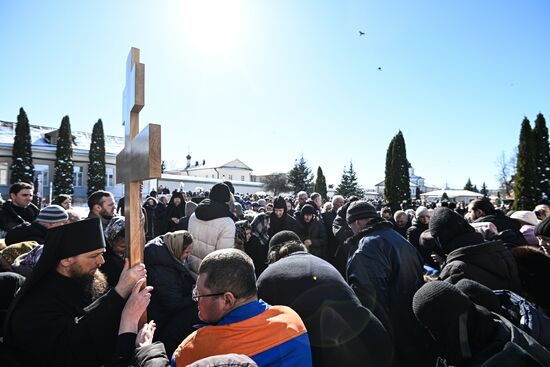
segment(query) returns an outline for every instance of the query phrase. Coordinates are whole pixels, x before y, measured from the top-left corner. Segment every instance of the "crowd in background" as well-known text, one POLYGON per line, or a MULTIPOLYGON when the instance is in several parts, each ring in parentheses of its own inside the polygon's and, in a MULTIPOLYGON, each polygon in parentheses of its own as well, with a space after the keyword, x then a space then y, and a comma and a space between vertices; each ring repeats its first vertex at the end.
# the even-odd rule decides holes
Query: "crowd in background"
MULTIPOLYGON (((139 279, 125 286, 128 308, 139 310, 134 299, 147 294, 147 314, 150 321, 140 333, 132 333, 134 340, 140 340, 136 349, 127 347, 125 354, 110 350, 108 361, 94 365, 169 364, 180 366, 195 361, 190 356, 210 356, 208 349, 198 354, 201 336, 194 326, 200 323, 219 326, 252 304, 284 312, 271 305, 287 305, 299 315, 308 339, 307 350, 279 360, 272 365, 359 366, 495 366, 504 364, 519 366, 550 366, 550 296, 545 280, 550 278, 550 206, 545 201, 530 210, 512 211, 502 205, 497 207, 488 199, 478 199, 471 202, 402 203, 399 208, 390 208, 380 201, 336 195, 325 201, 319 193, 299 192, 295 195, 271 197, 235 193, 231 182, 217 183, 210 191, 191 192, 171 191, 160 186, 143 199, 141 217, 145 242, 143 271, 147 272, 147 290, 134 289, 139 279), (224 292, 202 295, 196 292, 206 271, 211 278, 215 272, 206 265, 226 258, 242 263, 244 273, 249 262, 254 274, 254 296, 241 304, 237 297, 227 299, 234 306, 211 320, 205 315, 204 304, 224 292)), ((50 232, 60 233, 63 226, 83 221, 71 207, 71 196, 61 195, 40 211, 33 203, 33 186, 28 184, 15 184, 0 211, 0 228, 6 235, 0 253, 1 322, 17 310, 10 303, 27 276, 31 277, 53 237, 50 232)), ((117 204, 111 192, 97 191, 88 198, 89 218, 100 221, 106 247, 99 265, 100 273, 88 295, 90 303, 129 282, 123 197, 117 204)), ((264 353, 245 352, 244 343, 262 344, 262 339, 242 340, 232 335, 233 343, 225 349, 212 347, 212 354, 238 353, 248 355, 247 365, 268 363, 264 353)), ((120 311, 120 325, 137 323, 128 314, 120 311)), ((23 347, 16 337, 10 336, 12 351, 23 347)), ((222 273, 230 280, 233 269, 225 268, 222 273)), ((234 279, 227 287, 233 287, 242 280, 234 279)))

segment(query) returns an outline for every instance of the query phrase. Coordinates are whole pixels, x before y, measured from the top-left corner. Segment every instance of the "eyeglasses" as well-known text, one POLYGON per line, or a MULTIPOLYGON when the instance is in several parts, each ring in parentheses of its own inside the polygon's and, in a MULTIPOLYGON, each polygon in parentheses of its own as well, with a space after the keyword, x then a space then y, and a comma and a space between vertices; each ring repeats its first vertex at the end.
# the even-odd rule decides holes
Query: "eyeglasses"
POLYGON ((195 287, 192 292, 192 299, 194 302, 198 302, 199 299, 205 297, 211 297, 223 295, 227 292, 217 293, 207 294, 203 295, 199 295, 197 288, 195 287))

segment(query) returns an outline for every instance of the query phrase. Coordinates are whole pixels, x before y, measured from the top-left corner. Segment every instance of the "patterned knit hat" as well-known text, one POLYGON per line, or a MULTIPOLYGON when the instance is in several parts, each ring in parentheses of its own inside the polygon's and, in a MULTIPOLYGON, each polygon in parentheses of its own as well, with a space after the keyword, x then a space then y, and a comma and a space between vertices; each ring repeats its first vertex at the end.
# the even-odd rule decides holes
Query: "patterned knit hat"
POLYGON ((68 220, 68 215, 65 209, 58 205, 49 205, 41 210, 38 215, 35 221, 46 223, 51 223, 64 222, 68 220))

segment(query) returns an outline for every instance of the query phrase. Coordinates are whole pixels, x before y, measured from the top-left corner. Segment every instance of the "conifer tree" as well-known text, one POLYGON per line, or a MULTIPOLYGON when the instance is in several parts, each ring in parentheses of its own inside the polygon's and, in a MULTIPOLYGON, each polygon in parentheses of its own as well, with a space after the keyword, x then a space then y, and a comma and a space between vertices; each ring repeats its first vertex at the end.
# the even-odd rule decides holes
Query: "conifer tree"
POLYGON ((340 184, 338 186, 335 191, 336 194, 341 195, 347 198, 354 196, 363 197, 364 192, 358 182, 356 173, 353 168, 353 163, 350 161, 349 169, 344 168, 340 184))
MULTIPOLYGON (((392 198, 391 197, 393 194, 392 187, 393 189, 394 183, 393 172, 391 167, 392 161, 393 146, 395 141, 395 136, 391 141, 388 147, 386 157, 385 170, 384 191, 384 195, 385 201, 391 205, 392 198)), ((397 207, 392 207, 392 210, 396 210, 397 207)))
POLYGON ((271 191, 276 198, 280 193, 284 193, 288 192, 292 190, 289 185, 287 175, 286 173, 271 173, 270 175, 266 176, 263 187, 264 191, 271 191))
POLYGON ((472 191, 474 190, 474 186, 472 185, 471 180, 469 177, 468 180, 464 187, 464 190, 472 191))
POLYGON ((73 178, 74 170, 72 158, 72 137, 69 116, 64 116, 62 120, 57 141, 56 156, 55 169, 53 185, 53 195, 66 194, 73 194, 73 186, 74 188, 73 178))
POLYGON ((542 113, 539 113, 535 121, 535 125, 533 129, 534 151, 534 157, 536 172, 535 182, 536 200, 539 201, 542 199, 548 199, 550 194, 550 151, 548 130, 545 119, 542 113))
POLYGON ((516 173, 514 177, 515 184, 514 189, 514 197, 513 210, 532 210, 536 203, 535 178, 534 170, 535 164, 533 137, 530 121, 524 116, 520 133, 518 152, 516 163, 516 173))
POLYGON ((444 201, 449 201, 449 198, 447 193, 445 192, 443 192, 441 199, 442 203, 444 201))
POLYGON ((13 147, 12 150, 12 158, 10 183, 23 182, 32 184, 34 177, 34 166, 32 160, 32 150, 29 121, 26 113, 22 107, 21 107, 18 114, 13 147))
POLYGON ((288 175, 288 181, 290 186, 295 194, 300 191, 310 192, 313 185, 312 184, 313 178, 311 172, 311 170, 308 166, 306 161, 303 156, 298 160, 296 160, 294 166, 291 170, 288 175))
POLYGON ((488 195, 488 190, 486 185, 485 182, 483 182, 480 192, 485 197, 489 196, 488 195))
POLYGON ((89 153, 88 178, 88 186, 87 195, 89 196, 94 192, 100 190, 105 190, 105 179, 106 175, 105 164, 105 140, 102 120, 100 119, 94 124, 93 128, 89 153))
POLYGON ((321 196, 323 200, 327 200, 327 187, 326 180, 321 167, 319 166, 317 171, 317 175, 313 191, 319 193, 321 196))
POLYGON ((397 208, 399 208, 399 204, 404 201, 410 202, 411 197, 409 171, 408 172, 409 164, 406 155, 406 147, 403 135, 400 130, 392 140, 388 149, 386 159, 386 170, 385 187, 384 191, 386 200, 394 211, 397 208))

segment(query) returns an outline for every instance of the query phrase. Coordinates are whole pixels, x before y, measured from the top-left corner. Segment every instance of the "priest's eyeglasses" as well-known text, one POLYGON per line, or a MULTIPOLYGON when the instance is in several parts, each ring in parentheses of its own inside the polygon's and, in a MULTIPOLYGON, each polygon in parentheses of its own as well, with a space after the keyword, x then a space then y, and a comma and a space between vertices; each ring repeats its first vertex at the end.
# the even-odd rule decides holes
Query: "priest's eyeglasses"
POLYGON ((199 299, 205 297, 211 297, 223 295, 226 293, 224 292, 220 293, 216 293, 201 295, 200 296, 196 287, 194 287, 192 293, 192 299, 194 302, 198 302, 199 299))

